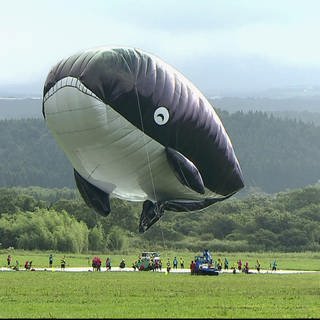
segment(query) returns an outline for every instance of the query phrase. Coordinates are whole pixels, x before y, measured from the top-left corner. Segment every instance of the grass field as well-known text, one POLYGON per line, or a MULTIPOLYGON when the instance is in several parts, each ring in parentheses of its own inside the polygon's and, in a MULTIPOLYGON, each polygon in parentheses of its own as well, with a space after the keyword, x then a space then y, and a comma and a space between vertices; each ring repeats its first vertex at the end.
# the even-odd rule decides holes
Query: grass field
MULTIPOLYGON (((320 318, 320 273, 306 274, 221 274, 217 276, 192 276, 188 274, 141 272, 63 272, 41 271, 32 272, 0 272, 0 318, 199 318, 320 318)), ((311 252, 299 253, 269 253, 212 253, 214 259, 227 256, 231 264, 238 259, 247 260, 253 269, 255 261, 258 257, 263 267, 267 269, 273 260, 277 259, 279 269, 296 270, 320 270, 320 254, 311 252)), ((48 267, 49 252, 39 252, 16 250, 1 250, 0 255, 1 266, 6 266, 6 258, 9 253, 13 256, 12 264, 18 259, 23 267, 24 260, 32 260, 35 267, 48 267)), ((89 267, 92 257, 96 254, 65 254, 69 267, 89 267)), ((168 257, 172 260, 174 256, 183 257, 187 268, 191 260, 201 252, 161 252, 164 262, 168 257)), ((122 258, 126 259, 128 267, 138 257, 139 253, 130 255, 118 254, 98 254, 104 259, 109 255, 117 267, 122 258)), ((54 266, 58 268, 63 253, 54 253, 54 266)))
POLYGON ((0 318, 7 318, 319 318, 320 312, 320 274, 294 274, 290 275, 272 274, 221 274, 217 276, 192 276, 188 274, 168 274, 156 272, 85 272, 81 273, 38 271, 40 272, 0 272, 0 318))

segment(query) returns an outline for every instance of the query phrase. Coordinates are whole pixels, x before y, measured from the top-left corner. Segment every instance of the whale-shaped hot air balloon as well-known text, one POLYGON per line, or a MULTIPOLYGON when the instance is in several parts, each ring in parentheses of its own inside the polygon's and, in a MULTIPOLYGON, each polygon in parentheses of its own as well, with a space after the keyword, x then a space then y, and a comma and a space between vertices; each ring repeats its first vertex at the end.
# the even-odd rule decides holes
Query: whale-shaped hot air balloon
POLYGON ((175 69, 157 57, 139 49, 127 47, 103 47, 83 51, 62 60, 51 69, 44 84, 43 97, 43 115, 49 130, 72 164, 76 184, 86 204, 102 215, 110 214, 110 198, 114 197, 130 201, 142 201, 142 208, 139 230, 142 234, 164 214, 165 210, 182 212, 200 210, 231 196, 244 187, 242 172, 231 142, 221 121, 212 106, 205 97, 191 82, 175 69))

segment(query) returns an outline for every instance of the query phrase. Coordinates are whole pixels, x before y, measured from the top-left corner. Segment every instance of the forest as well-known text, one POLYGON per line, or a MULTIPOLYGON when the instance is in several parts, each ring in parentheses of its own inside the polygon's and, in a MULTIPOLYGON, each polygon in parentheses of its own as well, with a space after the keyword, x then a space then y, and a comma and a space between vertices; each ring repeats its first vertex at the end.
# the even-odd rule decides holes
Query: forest
POLYGON ((111 198, 112 212, 106 217, 102 217, 86 206, 75 186, 72 167, 48 131, 43 120, 39 118, 0 120, 0 248, 9 248, 49 250, 76 252, 121 250, 126 251, 139 248, 203 250, 204 246, 216 251, 303 251, 307 250, 316 251, 320 249, 320 187, 319 183, 320 163, 320 127, 292 119, 281 119, 262 111, 236 112, 230 113, 226 111, 217 110, 231 139, 245 177, 245 189, 227 200, 201 211, 180 213, 168 212, 153 226, 143 234, 139 234, 138 227, 142 204, 111 198))
MULTIPOLYGON (((289 189, 299 188, 311 184, 317 183, 320 178, 320 127, 315 125, 292 119, 281 119, 262 111, 255 111, 245 112, 239 111, 232 113, 226 111, 216 110, 220 117, 229 135, 243 171, 245 182, 245 188, 239 195, 248 195, 252 190, 270 193, 274 193, 289 189)), ((62 151, 57 145, 47 128, 43 119, 20 119, 0 120, 0 187, 11 187, 18 186, 22 187, 35 186, 46 188, 75 188, 73 169, 62 151)))

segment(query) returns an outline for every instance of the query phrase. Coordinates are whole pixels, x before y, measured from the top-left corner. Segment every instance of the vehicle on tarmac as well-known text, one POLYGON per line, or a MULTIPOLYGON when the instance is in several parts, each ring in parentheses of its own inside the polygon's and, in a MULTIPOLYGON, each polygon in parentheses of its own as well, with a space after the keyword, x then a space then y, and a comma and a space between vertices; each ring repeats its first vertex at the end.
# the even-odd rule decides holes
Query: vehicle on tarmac
POLYGON ((152 251, 144 251, 146 252, 142 252, 139 258, 135 263, 133 267, 137 269, 140 271, 148 271, 152 270, 153 271, 161 269, 161 262, 160 253, 158 252, 152 251))
POLYGON ((195 270, 195 274, 200 275, 219 275, 219 273, 218 269, 213 266, 213 261, 210 252, 206 249, 205 249, 202 256, 195 256, 196 267, 195 270))

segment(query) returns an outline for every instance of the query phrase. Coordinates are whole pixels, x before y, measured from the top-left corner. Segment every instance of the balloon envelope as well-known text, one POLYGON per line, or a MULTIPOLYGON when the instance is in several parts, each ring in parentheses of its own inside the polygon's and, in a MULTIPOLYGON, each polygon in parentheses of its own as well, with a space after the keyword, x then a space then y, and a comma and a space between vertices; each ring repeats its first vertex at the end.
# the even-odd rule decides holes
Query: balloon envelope
POLYGON ((111 211, 109 197, 115 197, 131 201, 143 201, 143 210, 140 223, 140 231, 143 232, 162 216, 164 210, 181 211, 198 210, 225 199, 244 187, 242 173, 231 142, 223 125, 213 107, 199 90, 179 72, 157 57, 138 49, 118 47, 120 48, 98 48, 80 52, 64 59, 54 66, 48 75, 44 86, 43 99, 43 114, 49 129, 73 166, 76 182, 80 192, 87 204, 103 215, 111 211))

